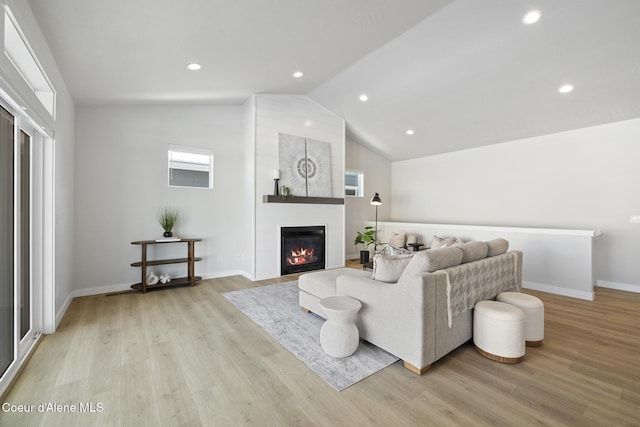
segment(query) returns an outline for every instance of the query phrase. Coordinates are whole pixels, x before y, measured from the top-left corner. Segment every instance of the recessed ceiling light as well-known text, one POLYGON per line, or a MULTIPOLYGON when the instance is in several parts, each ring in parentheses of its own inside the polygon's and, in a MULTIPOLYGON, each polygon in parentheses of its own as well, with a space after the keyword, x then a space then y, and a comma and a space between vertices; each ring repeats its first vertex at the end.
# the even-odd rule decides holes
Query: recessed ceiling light
POLYGON ((406 132, 407 135, 414 135, 414 131, 412 129, 408 129, 406 132))
POLYGON ((533 10, 528 12, 522 17, 522 23, 526 25, 530 25, 537 22, 541 17, 541 12, 537 10, 533 10))
POLYGON ((293 77, 295 78, 299 78, 303 76, 304 74, 304 73, 300 71, 297 71, 293 73, 293 77))
POLYGON ((559 87, 558 90, 561 93, 567 93, 571 92, 574 88, 574 86, 570 84, 566 84, 559 87))
POLYGON ((190 63, 186 65, 187 69, 194 71, 201 69, 201 65, 197 63, 190 63))
POLYGON ((365 94, 361 94, 359 97, 359 99, 363 102, 364 102, 368 101, 368 96, 365 94))

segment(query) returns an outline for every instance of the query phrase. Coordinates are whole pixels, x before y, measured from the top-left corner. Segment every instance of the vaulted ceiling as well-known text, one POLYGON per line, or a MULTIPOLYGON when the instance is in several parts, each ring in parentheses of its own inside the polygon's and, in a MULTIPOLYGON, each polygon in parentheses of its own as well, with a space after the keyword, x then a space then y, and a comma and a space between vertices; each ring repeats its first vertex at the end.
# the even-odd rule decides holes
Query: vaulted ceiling
POLYGON ((640 117, 640 0, 327 0, 134 0, 86 1, 68 0, 28 0, 76 104, 163 103, 241 103, 252 93, 307 94, 345 119, 350 136, 392 160, 406 159, 640 117), (523 25, 521 17, 534 8, 543 14, 536 24, 523 25), (575 87, 571 93, 559 93, 557 89, 568 82, 575 87), (202 69, 194 72, 184 68, 190 62, 202 63, 202 69), (305 75, 296 79, 291 74, 299 70, 305 75), (365 103, 358 98, 365 93, 368 99, 365 103))

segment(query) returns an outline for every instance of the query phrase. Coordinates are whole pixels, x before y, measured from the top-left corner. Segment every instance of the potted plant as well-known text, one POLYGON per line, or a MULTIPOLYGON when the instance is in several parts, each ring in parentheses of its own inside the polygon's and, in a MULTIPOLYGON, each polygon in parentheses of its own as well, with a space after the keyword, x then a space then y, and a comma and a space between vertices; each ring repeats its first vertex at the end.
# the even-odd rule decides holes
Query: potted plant
POLYGON ((354 243, 355 245, 362 244, 364 249, 360 251, 360 263, 365 264, 369 262, 369 254, 368 245, 375 243, 375 228, 371 226, 366 226, 363 232, 358 231, 354 243))
POLYGON ((177 208, 168 207, 164 207, 158 212, 157 218, 164 231, 164 237, 168 238, 173 236, 172 231, 178 219, 179 215, 177 208))

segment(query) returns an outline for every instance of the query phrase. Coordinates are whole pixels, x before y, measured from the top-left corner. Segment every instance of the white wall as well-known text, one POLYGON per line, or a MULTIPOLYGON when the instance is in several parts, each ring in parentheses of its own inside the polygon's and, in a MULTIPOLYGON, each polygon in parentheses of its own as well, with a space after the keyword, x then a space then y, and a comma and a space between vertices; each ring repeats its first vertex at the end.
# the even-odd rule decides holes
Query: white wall
POLYGON ((326 225, 326 265, 328 269, 344 266, 344 205, 309 204, 263 203, 263 195, 274 194, 273 170, 278 168, 279 157, 278 132, 329 142, 331 147, 332 197, 343 198, 344 178, 344 120, 324 108, 306 96, 282 95, 256 95, 255 156, 256 160, 255 187, 255 270, 252 278, 262 279, 280 276, 279 226, 305 226, 326 225))
POLYGON ((637 193, 640 186, 640 169, 637 164, 640 157, 640 119, 631 120, 462 151, 393 163, 392 168, 393 221, 556 228, 589 229, 601 231, 605 234, 594 241, 595 275, 599 284, 640 291, 640 264, 636 256, 640 251, 640 224, 630 224, 629 215, 640 215, 640 198, 637 193), (421 170, 420 179, 416 179, 416 170, 421 170))
MULTIPOLYGON (((140 246, 131 246, 130 241, 160 238, 163 231, 155 218, 158 208, 165 206, 174 206, 180 209, 180 219, 174 231, 177 236, 204 238, 203 242, 196 243, 196 256, 204 258, 196 266, 196 273, 206 278, 241 273, 248 254, 249 231, 246 222, 250 208, 244 192, 252 173, 246 170, 245 117, 242 106, 205 106, 201 105, 143 106, 78 106, 76 118, 76 239, 75 296, 127 288, 140 280, 140 268, 130 267, 130 263, 140 260, 140 246), (208 149, 214 151, 214 189, 169 188, 167 184, 167 151, 169 143, 208 149)), ((173 244, 155 248, 150 258, 186 256, 186 244, 173 244)), ((185 265, 178 264, 155 269, 183 276, 187 273, 185 265)))
POLYGON ((378 221, 390 220, 391 216, 391 162, 385 158, 351 139, 347 138, 345 159, 346 169, 364 172, 364 197, 345 197, 345 251, 347 259, 353 259, 358 257, 362 246, 353 246, 357 231, 363 231, 365 221, 375 219, 375 207, 369 204, 374 192, 379 193, 383 203, 378 209, 378 221))

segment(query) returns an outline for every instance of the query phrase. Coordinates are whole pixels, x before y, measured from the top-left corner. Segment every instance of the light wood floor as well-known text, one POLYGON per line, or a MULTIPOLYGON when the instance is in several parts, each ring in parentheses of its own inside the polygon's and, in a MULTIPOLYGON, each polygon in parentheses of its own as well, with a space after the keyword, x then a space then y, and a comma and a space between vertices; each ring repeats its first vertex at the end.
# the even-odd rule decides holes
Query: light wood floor
POLYGON ((467 343, 436 363, 424 376, 416 376, 398 362, 338 393, 223 298, 223 292, 262 285, 273 281, 254 283, 240 276, 205 281, 193 288, 167 289, 143 294, 135 293, 77 298, 72 303, 56 334, 46 336, 4 401, 17 404, 57 403, 61 404, 102 403, 102 413, 68 413, 0 414, 0 426, 248 426, 421 426, 425 425, 512 426, 549 425, 590 426, 640 426, 640 295, 598 288, 594 303, 532 291, 545 302, 546 328, 543 347, 528 348, 525 360, 518 365, 506 365, 483 358, 467 343))

